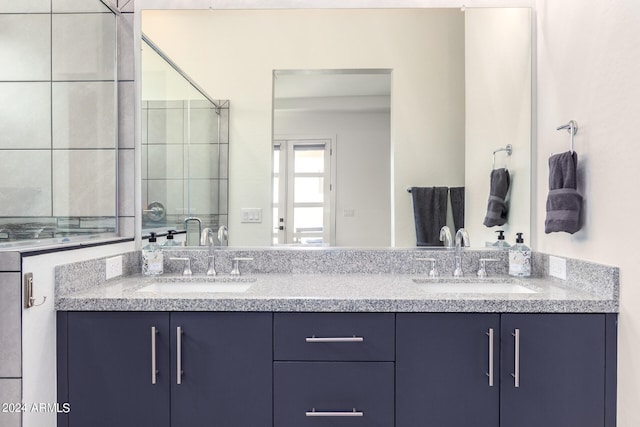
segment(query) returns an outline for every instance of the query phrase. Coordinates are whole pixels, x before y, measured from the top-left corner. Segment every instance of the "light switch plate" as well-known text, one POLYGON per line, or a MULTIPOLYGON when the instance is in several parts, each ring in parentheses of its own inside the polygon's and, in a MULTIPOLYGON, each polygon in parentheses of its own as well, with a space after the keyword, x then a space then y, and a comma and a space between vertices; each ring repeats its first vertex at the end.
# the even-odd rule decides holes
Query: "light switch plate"
POLYGON ((123 256, 114 256, 116 257, 106 258, 106 280, 116 277, 121 276, 123 272, 123 256))
POLYGON ((566 260, 567 259, 553 256, 549 256, 549 275, 566 281, 567 276, 566 265, 566 260))
POLYGON ((262 223, 262 208, 241 208, 241 223, 262 223))

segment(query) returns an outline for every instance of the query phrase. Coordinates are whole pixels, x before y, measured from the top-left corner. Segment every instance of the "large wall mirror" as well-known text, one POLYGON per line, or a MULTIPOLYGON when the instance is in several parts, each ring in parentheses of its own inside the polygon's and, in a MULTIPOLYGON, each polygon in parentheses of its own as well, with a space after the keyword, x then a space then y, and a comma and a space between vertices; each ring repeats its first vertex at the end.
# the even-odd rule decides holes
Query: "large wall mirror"
MULTIPOLYGON (((495 230, 504 229, 508 241, 513 241, 516 232, 530 233, 531 86, 531 9, 519 8, 323 9, 259 9, 159 10, 162 0, 140 0, 135 9, 141 11, 141 31, 214 98, 229 100, 228 240, 230 246, 269 246, 275 243, 298 244, 303 243, 361 247, 415 247, 416 241, 412 196, 406 190, 412 187, 464 188, 465 204, 464 222, 475 248, 496 240, 495 230), (307 239, 279 240, 280 215, 278 198, 283 194, 281 163, 297 153, 309 164, 311 156, 324 159, 326 177, 319 181, 317 166, 299 176, 315 186, 330 189, 326 198, 332 209, 325 224, 332 231, 323 238, 312 221, 300 225, 307 239), (499 227, 484 227, 494 159, 496 168, 507 167, 511 175, 507 222, 499 227), (512 146, 511 156, 498 150, 507 146, 512 146), (324 158, 325 146, 337 157, 324 158), (386 78, 386 89, 380 89, 380 77, 386 78)), ((305 190, 305 203, 318 204, 316 190, 305 190)))

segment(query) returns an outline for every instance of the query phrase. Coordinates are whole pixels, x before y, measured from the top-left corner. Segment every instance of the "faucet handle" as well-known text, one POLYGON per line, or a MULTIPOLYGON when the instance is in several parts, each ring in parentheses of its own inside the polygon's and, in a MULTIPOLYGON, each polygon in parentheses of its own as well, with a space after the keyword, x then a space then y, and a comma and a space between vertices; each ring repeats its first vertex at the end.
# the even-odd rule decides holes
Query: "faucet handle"
POLYGON ((240 257, 236 257, 234 258, 233 259, 233 267, 231 272, 229 273, 233 276, 239 276, 241 275, 239 267, 239 262, 242 261, 251 261, 254 259, 252 258, 240 257))
POLYGON ((184 265, 182 275, 185 276, 190 276, 192 275, 191 266, 191 262, 190 258, 186 257, 171 257, 170 260, 177 261, 183 261, 184 265))
POLYGON ((499 260, 497 259, 485 258, 481 258, 479 261, 479 268, 477 272, 477 276, 480 278, 485 278, 487 277, 486 266, 486 262, 495 262, 499 260))
POLYGON ((429 272, 429 277, 432 278, 437 278, 439 275, 439 273, 436 266, 436 259, 434 258, 416 258, 416 260, 421 261, 427 261, 431 262, 431 268, 429 272))

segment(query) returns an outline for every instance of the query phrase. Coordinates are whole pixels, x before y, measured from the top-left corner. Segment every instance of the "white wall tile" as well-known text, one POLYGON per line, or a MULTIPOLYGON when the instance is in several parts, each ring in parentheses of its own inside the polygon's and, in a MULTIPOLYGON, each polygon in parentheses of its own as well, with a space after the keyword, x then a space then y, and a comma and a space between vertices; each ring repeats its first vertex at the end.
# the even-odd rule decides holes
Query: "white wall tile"
POLYGON ((9 148, 21 149, 34 148, 50 148, 51 144, 51 83, 45 82, 7 82, 0 84, 0 127, 0 148, 4 149, 9 148))
POLYGON ((118 82, 118 143, 120 148, 134 148, 135 134, 135 82, 118 82))
MULTIPOLYGON (((0 402, 22 402, 22 379, 0 379, 0 402)), ((21 412, 8 413, 0 412, 0 426, 5 427, 20 427, 22 422, 22 417, 21 412)))
POLYGON ((189 133, 190 143, 204 143, 209 144, 217 141, 217 127, 218 119, 214 109, 209 109, 192 108, 190 112, 190 135, 189 133))
POLYGON ((37 150, 20 151, 14 150, 1 150, 2 164, 0 171, 0 216, 10 217, 15 216, 49 216, 51 212, 51 151, 37 150))
POLYGON ((122 149, 118 151, 118 172, 119 176, 118 181, 118 187, 119 208, 118 216, 135 216, 135 179, 134 174, 135 166, 135 151, 132 149, 122 149))
MULTIPOLYGON (((22 308, 21 289, 21 274, 16 272, 10 273, 0 273, 0 377, 20 377, 22 373, 21 339, 22 335, 21 330, 21 312, 22 308)), ((0 400, 0 403, 7 402, 0 400)))
POLYGON ((0 15, 0 28, 2 29, 0 47, 0 80, 7 81, 49 80, 51 75, 51 54, 50 50, 51 30, 50 15, 6 14, 8 15, 0 15))
POLYGON ((115 80, 115 58, 116 48, 115 15, 102 13, 100 14, 53 14, 52 19, 52 60, 53 80, 115 80))
POLYGON ((103 13, 107 12, 111 13, 109 9, 101 2, 98 0, 51 0, 52 5, 52 9, 54 13, 59 12, 99 12, 103 13))
MULTIPOLYGON (((184 110, 181 108, 149 108, 147 112, 147 133, 148 143, 160 144, 163 143, 183 143, 184 139, 184 110)), ((152 104, 158 104, 156 101, 152 104)))
POLYGON ((184 199, 183 180, 148 180, 147 185, 148 203, 159 202, 164 205, 167 215, 180 215, 184 213, 184 199))
POLYGON ((133 29, 134 15, 129 13, 125 14, 121 14, 119 18, 118 29, 118 80, 135 80, 134 63, 134 33, 133 29))
POLYGON ((218 199, 218 187, 219 185, 218 180, 212 180, 192 179, 189 184, 190 208, 193 215, 215 214, 219 212, 218 199))
POLYGON ((115 128, 115 82, 53 82, 53 147, 58 149, 63 148, 114 148, 116 143, 115 128))
POLYGON ((13 0, 3 0, 0 4, 0 13, 46 13, 50 12, 51 8, 51 0, 21 0, 17 1, 13 0))
POLYGON ((189 178, 196 179, 204 179, 217 178, 219 169, 218 154, 219 145, 209 144, 195 144, 187 146, 188 154, 185 159, 185 169, 189 178))
POLYGON ((148 179, 183 179, 183 152, 185 148, 179 144, 149 144, 147 147, 147 175, 148 179))
POLYGON ((116 157, 115 150, 54 150, 53 155, 53 216, 116 216, 116 181, 115 177, 116 165, 116 157))

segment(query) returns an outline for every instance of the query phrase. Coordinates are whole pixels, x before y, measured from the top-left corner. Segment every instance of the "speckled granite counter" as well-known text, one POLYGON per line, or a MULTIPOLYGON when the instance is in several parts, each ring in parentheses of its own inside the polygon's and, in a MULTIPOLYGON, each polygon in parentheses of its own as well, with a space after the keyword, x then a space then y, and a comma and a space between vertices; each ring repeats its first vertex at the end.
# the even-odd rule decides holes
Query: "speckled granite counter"
MULTIPOLYGON (((425 257, 436 258, 442 281, 451 281, 450 273, 453 269, 453 253, 445 250, 395 249, 352 249, 332 248, 308 250, 278 249, 225 249, 216 252, 216 267, 219 272, 229 272, 233 257, 252 257, 253 261, 244 263, 242 280, 251 280, 249 288, 243 292, 165 292, 139 292, 140 289, 158 280, 140 276, 140 252, 123 253, 124 277, 105 281, 105 258, 64 265, 56 267, 56 309, 63 311, 225 311, 412 312, 531 312, 616 313, 619 308, 619 268, 577 260, 567 259, 567 281, 548 277, 548 254, 534 253, 534 278, 518 280, 505 276, 508 266, 505 251, 485 250, 465 250, 463 254, 464 280, 478 282, 475 272, 480 257, 497 259, 487 267, 489 282, 514 281, 535 291, 531 293, 466 292, 462 293, 449 292, 439 293, 429 290, 428 283, 415 283, 413 279, 428 279, 430 263, 423 261, 425 257)), ((207 251, 182 248, 165 253, 167 260, 172 256, 190 257, 194 275, 192 280, 204 280, 207 266, 207 251)), ((159 280, 178 275, 183 265, 177 261, 165 261, 165 275, 159 280)), ((217 280, 232 280, 228 274, 221 274, 217 280)))
POLYGON ((58 298, 56 305, 57 310, 73 311, 237 311, 298 312, 302 311, 325 312, 556 312, 562 313, 618 312, 618 303, 614 298, 590 293, 583 290, 567 287, 565 281, 538 278, 514 281, 537 292, 533 293, 441 293, 430 291, 427 283, 416 283, 412 280, 421 276, 403 275, 348 274, 336 275, 291 274, 263 274, 244 276, 248 280, 255 280, 245 292, 232 293, 228 292, 174 292, 168 293, 142 292, 138 290, 155 282, 154 278, 130 277, 108 282, 103 285, 58 298))

